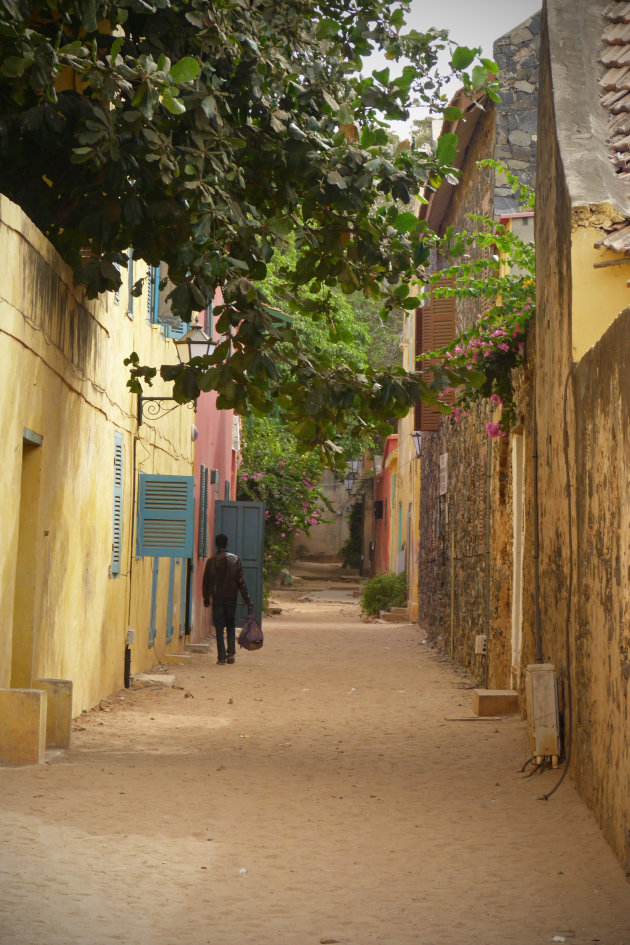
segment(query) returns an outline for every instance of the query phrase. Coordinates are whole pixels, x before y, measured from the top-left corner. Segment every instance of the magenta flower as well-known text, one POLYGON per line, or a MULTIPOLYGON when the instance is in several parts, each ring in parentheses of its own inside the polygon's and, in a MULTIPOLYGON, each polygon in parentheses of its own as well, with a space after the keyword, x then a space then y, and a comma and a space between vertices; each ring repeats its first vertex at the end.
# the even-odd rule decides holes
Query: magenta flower
POLYGON ((492 394, 490 398, 491 402, 498 405, 502 404, 502 399, 498 394, 494 393, 495 394, 492 394))
POLYGON ((501 428, 498 423, 493 423, 489 422, 485 425, 488 436, 492 438, 497 438, 502 437, 506 435, 504 431, 501 428))

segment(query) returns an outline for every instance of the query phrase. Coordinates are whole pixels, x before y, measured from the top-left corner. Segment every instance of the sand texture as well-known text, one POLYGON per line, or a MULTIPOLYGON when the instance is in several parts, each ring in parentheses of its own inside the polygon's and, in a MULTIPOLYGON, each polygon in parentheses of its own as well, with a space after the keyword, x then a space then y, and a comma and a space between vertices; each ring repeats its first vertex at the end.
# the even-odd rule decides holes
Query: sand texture
POLYGON ((167 670, 176 676, 175 686, 123 690, 75 721, 71 750, 54 754, 40 767, 0 768, 0 942, 4 945, 375 945, 536 945, 564 941, 571 944, 630 945, 630 884, 568 778, 549 802, 537 800, 556 783, 559 771, 528 778, 518 772, 528 756, 525 723, 516 718, 471 721, 471 679, 458 672, 425 643, 417 626, 361 622, 356 598, 342 588, 301 595, 295 589, 275 595, 283 613, 264 620, 265 646, 256 653, 239 652, 235 666, 216 666, 214 651, 167 670))

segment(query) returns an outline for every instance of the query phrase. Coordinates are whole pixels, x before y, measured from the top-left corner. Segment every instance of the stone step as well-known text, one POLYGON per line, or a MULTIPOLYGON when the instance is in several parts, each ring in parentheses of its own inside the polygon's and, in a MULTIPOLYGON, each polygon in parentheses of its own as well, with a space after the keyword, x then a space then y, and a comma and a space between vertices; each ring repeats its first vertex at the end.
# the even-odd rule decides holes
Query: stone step
POLYGON ((161 686, 168 687, 173 687, 175 680, 175 676, 173 675, 159 673, 155 674, 150 674, 140 673, 132 676, 132 685, 139 687, 161 686))
POLYGON ((202 654, 209 653, 209 642, 205 641, 206 642, 192 643, 186 643, 186 651, 192 654, 195 653, 200 653, 202 654))
POLYGON ((176 664, 180 665, 182 664, 191 663, 193 659, 193 653, 180 652, 182 653, 169 654, 167 658, 168 663, 176 664))

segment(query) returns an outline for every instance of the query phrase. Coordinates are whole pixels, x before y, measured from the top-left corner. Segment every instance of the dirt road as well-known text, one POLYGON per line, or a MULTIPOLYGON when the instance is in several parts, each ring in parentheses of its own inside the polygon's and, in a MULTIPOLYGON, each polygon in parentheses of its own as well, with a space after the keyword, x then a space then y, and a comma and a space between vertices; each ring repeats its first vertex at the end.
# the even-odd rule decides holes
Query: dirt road
POLYGON ((214 654, 194 657, 192 665, 170 667, 179 688, 124 690, 76 721, 72 748, 38 767, 0 769, 0 942, 5 945, 297 945, 536 945, 554 942, 630 945, 630 885, 591 817, 567 780, 550 802, 536 799, 555 784, 556 772, 528 779, 517 772, 527 757, 525 726, 520 720, 470 721, 470 680, 457 673, 423 642, 416 626, 362 623, 351 595, 338 592, 336 600, 300 602, 287 592, 282 615, 265 620, 265 647, 257 653, 239 653, 235 666, 216 666, 214 654))

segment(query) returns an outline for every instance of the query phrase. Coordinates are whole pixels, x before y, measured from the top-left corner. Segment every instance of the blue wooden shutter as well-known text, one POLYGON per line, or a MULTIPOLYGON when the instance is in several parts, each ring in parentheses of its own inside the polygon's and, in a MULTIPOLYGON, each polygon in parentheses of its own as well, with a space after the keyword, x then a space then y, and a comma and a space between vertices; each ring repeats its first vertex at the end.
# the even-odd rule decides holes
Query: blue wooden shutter
POLYGON ((113 502, 112 537, 112 552, 110 568, 110 575, 120 575, 121 567, 122 541, 122 518, 124 461, 123 444, 123 434, 115 431, 114 438, 113 502))
POLYGON ((224 499, 227 501, 231 500, 230 499, 230 482, 226 480, 225 482, 224 491, 224 499))
POLYGON ((173 636, 173 615, 174 593, 175 562, 175 558, 171 558, 170 563, 167 612, 166 627, 166 643, 170 643, 173 636))
POLYGON ((209 471, 207 466, 202 463, 200 474, 199 526, 198 531, 198 557, 203 558, 207 557, 208 553, 208 489, 209 471))
POLYGON ((157 599, 159 568, 159 558, 154 557, 152 564, 152 583, 151 596, 150 619, 149 636, 148 643, 149 649, 153 646, 156 634, 156 621, 157 599))
POLYGON ((186 558, 181 560, 180 590, 179 613, 179 637, 185 637, 186 617, 187 589, 187 580, 188 562, 186 558))
POLYGON ((141 473, 139 484, 137 541, 137 557, 151 556, 164 557, 191 557, 193 553, 194 521, 194 476, 151 475, 141 473))

